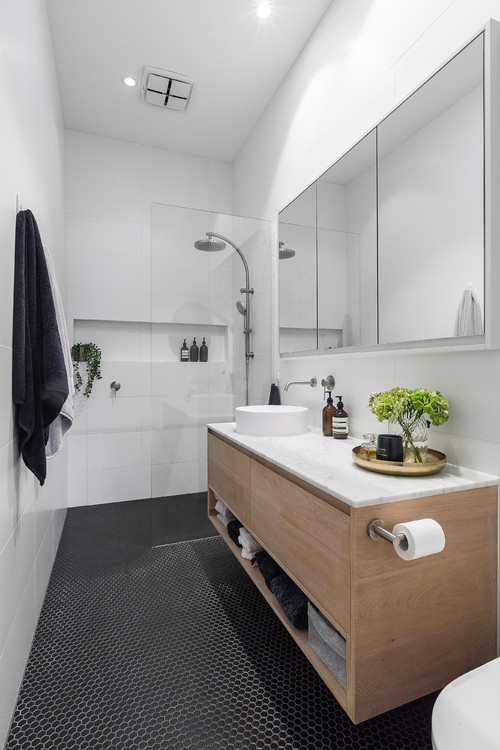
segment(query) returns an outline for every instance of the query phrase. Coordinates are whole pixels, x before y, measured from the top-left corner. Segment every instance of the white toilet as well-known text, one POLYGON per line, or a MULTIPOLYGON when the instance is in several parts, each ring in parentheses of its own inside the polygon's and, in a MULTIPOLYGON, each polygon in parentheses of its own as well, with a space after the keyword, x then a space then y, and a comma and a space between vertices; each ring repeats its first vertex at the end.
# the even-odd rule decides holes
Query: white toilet
POLYGON ((442 690, 435 703, 432 716, 432 742, 434 750, 500 750, 500 657, 457 678, 442 690))

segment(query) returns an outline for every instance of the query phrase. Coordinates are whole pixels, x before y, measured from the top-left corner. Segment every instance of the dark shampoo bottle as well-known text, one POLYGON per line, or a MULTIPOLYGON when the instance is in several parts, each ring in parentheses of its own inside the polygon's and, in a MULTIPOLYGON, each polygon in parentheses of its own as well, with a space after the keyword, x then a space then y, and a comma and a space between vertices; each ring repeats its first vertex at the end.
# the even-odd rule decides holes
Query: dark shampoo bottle
POLYGON ((196 343, 196 338, 193 338, 193 343, 190 348, 189 353, 189 360, 192 362, 198 362, 199 358, 199 348, 197 344, 196 343))
POLYGON ((322 412, 322 428, 324 436, 333 436, 333 426, 332 421, 335 410, 333 406, 333 401, 331 397, 331 392, 327 391, 328 394, 327 403, 322 412))

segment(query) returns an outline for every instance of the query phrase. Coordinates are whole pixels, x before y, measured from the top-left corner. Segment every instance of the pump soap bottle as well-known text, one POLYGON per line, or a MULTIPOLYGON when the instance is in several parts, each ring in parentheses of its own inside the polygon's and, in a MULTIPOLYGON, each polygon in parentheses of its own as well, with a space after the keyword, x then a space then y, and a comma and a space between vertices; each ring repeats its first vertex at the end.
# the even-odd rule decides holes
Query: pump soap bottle
POLYGON ((333 415, 332 421, 333 437, 336 439, 346 439, 348 436, 348 413, 343 409, 342 396, 335 396, 339 399, 333 415))
POLYGON ((199 348, 197 344, 196 343, 196 338, 193 338, 193 343, 190 348, 189 353, 189 360, 192 362, 198 362, 199 356, 199 348))
POLYGON ((185 362, 189 361, 189 350, 186 343, 186 339, 184 339, 183 344, 180 350, 180 360, 181 362, 185 362))
POLYGON ((203 337, 203 339, 202 343, 200 347, 200 362, 207 362, 208 360, 208 345, 206 344, 205 337, 203 337))
POLYGON ((335 410, 333 406, 333 401, 331 397, 331 391, 324 391, 328 393, 327 403, 322 412, 322 427, 324 436, 332 436, 333 434, 332 420, 335 410))

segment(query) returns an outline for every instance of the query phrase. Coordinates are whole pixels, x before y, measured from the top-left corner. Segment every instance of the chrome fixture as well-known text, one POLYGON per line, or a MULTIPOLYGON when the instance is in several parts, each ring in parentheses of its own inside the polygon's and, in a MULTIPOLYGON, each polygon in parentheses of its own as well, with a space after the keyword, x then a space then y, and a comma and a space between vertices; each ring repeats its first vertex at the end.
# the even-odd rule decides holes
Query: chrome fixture
POLYGON ((367 528, 367 532, 371 539, 378 540, 381 538, 392 543, 395 547, 399 546, 405 551, 408 547, 408 541, 406 536, 401 532, 397 534, 388 531, 385 527, 384 521, 377 518, 370 522, 367 528))
POLYGON ((285 243, 283 242, 279 242, 279 259, 287 259, 291 258, 295 256, 295 250, 288 248, 284 247, 285 243))
POLYGON ((308 385, 312 387, 316 387, 317 386, 317 382, 316 378, 312 378, 311 380, 307 381, 291 381, 287 383, 284 387, 284 391, 288 391, 289 387, 292 385, 300 384, 301 385, 308 385))
POLYGON ((121 388, 121 384, 120 383, 116 381, 112 381, 110 385, 110 388, 116 393, 121 388))
POLYGON ((206 232, 207 239, 198 240, 194 243, 194 247, 199 250, 206 252, 216 252, 224 250, 227 244, 231 245, 240 257, 243 263, 245 271, 245 287, 240 288, 240 292, 245 295, 245 305, 240 300, 236 304, 239 313, 244 316, 245 356, 245 404, 248 405, 249 360, 254 357, 254 353, 250 349, 250 334, 252 333, 251 322, 251 309, 250 307, 251 299, 250 295, 254 294, 254 289, 250 285, 249 271, 246 259, 239 247, 228 238, 222 235, 211 232, 206 232))
POLYGON ((326 379, 322 379, 321 381, 321 385, 322 385, 325 391, 333 391, 335 387, 335 380, 333 376, 329 375, 326 379))

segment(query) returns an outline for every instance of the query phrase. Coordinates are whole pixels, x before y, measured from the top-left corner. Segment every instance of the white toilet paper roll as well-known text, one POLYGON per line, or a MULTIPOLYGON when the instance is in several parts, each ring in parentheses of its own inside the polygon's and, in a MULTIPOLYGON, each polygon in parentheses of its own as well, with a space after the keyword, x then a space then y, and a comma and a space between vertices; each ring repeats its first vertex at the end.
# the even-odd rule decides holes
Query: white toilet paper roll
POLYGON ((401 545, 394 547, 397 553, 403 560, 413 560, 422 557, 441 552, 445 546, 445 537, 443 529, 438 522, 432 519, 427 518, 405 523, 396 524, 393 530, 393 534, 403 533, 407 540, 407 544, 403 541, 401 545))

